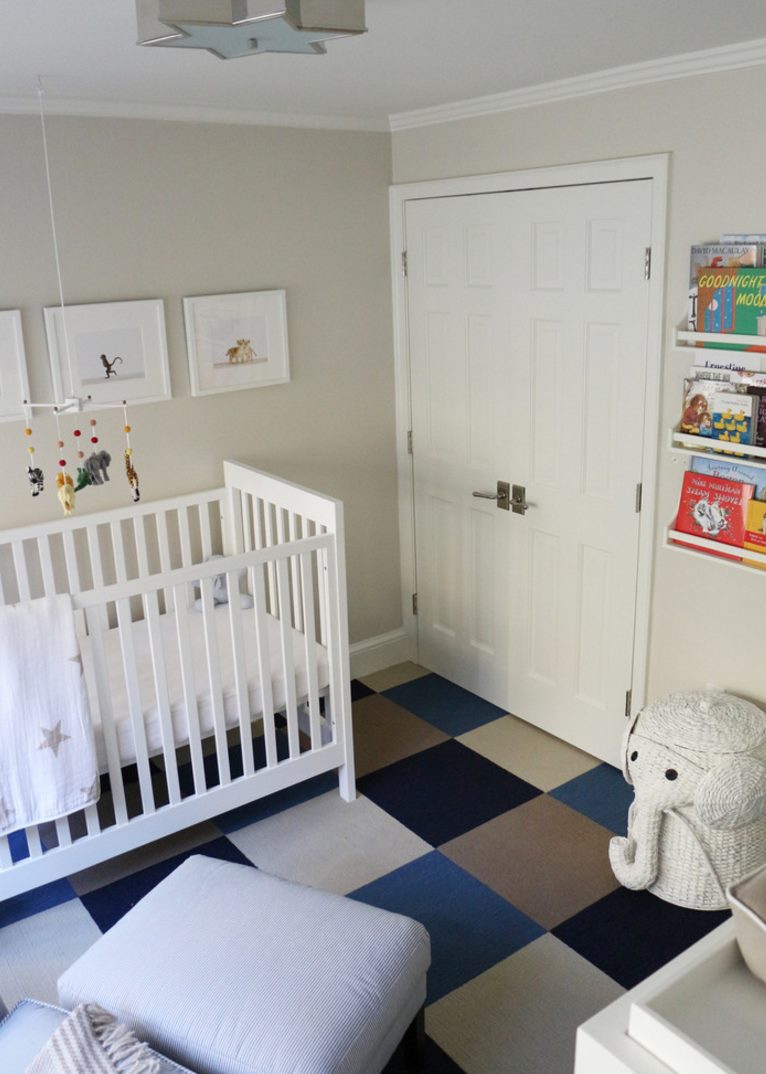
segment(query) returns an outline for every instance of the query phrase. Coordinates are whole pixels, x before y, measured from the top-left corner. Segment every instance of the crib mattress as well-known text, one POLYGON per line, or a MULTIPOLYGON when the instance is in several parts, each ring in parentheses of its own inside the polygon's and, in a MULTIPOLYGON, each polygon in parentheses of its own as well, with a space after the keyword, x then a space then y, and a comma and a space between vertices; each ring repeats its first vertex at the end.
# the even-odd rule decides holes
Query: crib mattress
MULTIPOLYGON (((129 705, 119 628, 103 631, 109 690, 120 758, 122 765, 133 763, 137 756, 129 705)), ((131 624, 139 695, 149 755, 160 753, 163 745, 158 701, 147 623, 143 620, 131 624)), ((175 746, 183 746, 189 742, 189 727, 182 680, 175 613, 160 615, 167 689, 175 746)), ((201 735, 207 737, 213 733, 213 706, 208 675, 209 666, 202 614, 191 610, 188 615, 191 660, 201 735)), ((212 613, 216 634, 224 717, 227 728, 238 726, 239 720, 228 606, 219 604, 212 613)), ((251 721, 263 714, 263 702, 257 654, 255 620, 252 612, 242 611, 244 666, 251 721)), ((285 710, 286 688, 280 623, 268 614, 266 619, 274 711, 285 710)), ((97 699, 92 643, 87 638, 81 645, 84 669, 91 704, 99 761, 102 771, 106 771, 106 755, 97 699)), ((308 696, 308 682, 305 635, 290 629, 296 697, 300 701, 308 696)), ((329 684, 327 648, 317 643, 314 648, 319 691, 329 684)))

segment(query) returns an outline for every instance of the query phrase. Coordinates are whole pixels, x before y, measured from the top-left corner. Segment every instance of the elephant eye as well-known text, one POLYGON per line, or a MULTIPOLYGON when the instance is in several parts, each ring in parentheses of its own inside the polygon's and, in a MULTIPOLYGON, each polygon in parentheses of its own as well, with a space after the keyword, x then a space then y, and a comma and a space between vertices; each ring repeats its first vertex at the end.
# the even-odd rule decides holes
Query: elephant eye
POLYGON ((630 756, 630 760, 635 762, 638 758, 638 751, 634 750, 631 754, 630 756))
POLYGON ((670 781, 675 781, 678 777, 678 773, 675 769, 669 768, 665 773, 665 778, 670 781))

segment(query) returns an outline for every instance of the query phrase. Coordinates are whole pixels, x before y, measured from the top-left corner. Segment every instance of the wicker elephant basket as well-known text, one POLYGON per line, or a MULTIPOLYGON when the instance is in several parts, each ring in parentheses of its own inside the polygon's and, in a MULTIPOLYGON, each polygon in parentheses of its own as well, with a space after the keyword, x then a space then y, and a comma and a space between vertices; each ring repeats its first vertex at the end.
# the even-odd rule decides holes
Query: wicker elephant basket
POLYGON ((627 838, 613 837, 608 851, 615 876, 626 888, 649 890, 662 899, 684 907, 708 910, 727 909, 726 887, 766 862, 766 714, 754 704, 720 691, 674 694, 651 704, 638 713, 627 730, 624 741, 623 773, 635 789, 635 799, 629 811, 627 838))

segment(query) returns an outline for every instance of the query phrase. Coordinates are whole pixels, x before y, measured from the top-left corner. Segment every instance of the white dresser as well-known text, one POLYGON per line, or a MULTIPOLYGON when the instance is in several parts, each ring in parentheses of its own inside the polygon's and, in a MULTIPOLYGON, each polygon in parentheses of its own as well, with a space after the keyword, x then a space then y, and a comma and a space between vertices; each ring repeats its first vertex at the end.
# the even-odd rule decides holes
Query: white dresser
POLYGON ((682 954, 582 1025, 577 1032, 575 1074, 763 1074, 766 1069, 766 986, 751 974, 743 962, 735 938, 733 921, 727 921, 682 954))

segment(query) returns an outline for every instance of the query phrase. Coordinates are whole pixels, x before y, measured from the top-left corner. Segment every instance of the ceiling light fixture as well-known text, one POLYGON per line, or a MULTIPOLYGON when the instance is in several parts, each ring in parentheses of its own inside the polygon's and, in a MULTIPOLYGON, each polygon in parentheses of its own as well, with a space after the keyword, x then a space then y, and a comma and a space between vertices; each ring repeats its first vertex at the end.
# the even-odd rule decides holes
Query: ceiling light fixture
POLYGON ((139 45, 204 49, 223 59, 273 52, 324 54, 326 50, 322 41, 366 32, 364 0, 136 0, 139 45))

